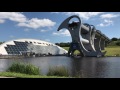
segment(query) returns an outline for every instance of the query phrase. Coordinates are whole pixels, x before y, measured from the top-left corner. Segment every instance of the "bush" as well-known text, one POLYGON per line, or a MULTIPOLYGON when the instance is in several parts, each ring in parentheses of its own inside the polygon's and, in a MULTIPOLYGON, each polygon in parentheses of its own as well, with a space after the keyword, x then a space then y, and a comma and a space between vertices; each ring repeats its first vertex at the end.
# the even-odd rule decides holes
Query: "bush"
POLYGON ((8 68, 8 71, 14 72, 23 73, 25 72, 25 65, 22 63, 14 63, 11 65, 12 66, 8 68))
POLYGON ((39 75, 40 74, 39 69, 39 68, 35 66, 30 64, 26 64, 17 62, 18 63, 13 63, 8 69, 8 71, 12 72, 23 73, 33 75, 39 75))
POLYGON ((26 74, 35 75, 39 75, 39 68, 33 65, 29 64, 27 65, 26 66, 26 74))
POLYGON ((49 76, 64 76, 68 77, 69 75, 69 74, 68 70, 63 66, 56 67, 58 66, 54 67, 51 68, 50 66, 48 73, 46 74, 49 76))
POLYGON ((116 42, 116 45, 120 46, 120 42, 116 42))

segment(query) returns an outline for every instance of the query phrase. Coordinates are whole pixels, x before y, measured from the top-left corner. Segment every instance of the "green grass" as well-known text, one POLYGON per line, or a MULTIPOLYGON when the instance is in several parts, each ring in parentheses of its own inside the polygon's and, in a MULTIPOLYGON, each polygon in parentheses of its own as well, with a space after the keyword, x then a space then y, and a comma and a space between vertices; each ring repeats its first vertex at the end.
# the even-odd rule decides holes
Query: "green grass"
POLYGON ((67 69, 64 67, 59 67, 50 68, 50 71, 51 73, 52 71, 52 73, 47 74, 50 76, 45 75, 41 75, 39 71, 39 68, 33 65, 29 64, 22 63, 18 62, 14 62, 8 69, 6 72, 0 72, 0 76, 10 77, 21 78, 68 78, 69 74, 67 69), (56 68, 57 71, 55 71, 53 70, 56 70, 53 68, 56 68), (53 73, 52 70, 53 71, 54 71, 53 73))
POLYGON ((48 72, 47 75, 48 76, 64 76, 69 77, 69 71, 63 66, 58 66, 60 67, 57 66, 55 67, 50 67, 48 72))
POLYGON ((14 62, 8 69, 6 72, 0 72, 0 76, 10 77, 21 78, 68 78, 69 74, 67 69, 64 67, 58 67, 50 68, 48 76, 46 75, 41 75, 39 72, 39 68, 33 65, 29 64, 22 63, 18 62, 14 62))
POLYGON ((69 47, 61 47, 68 51, 69 49, 69 47))
MULTIPOLYGON (((77 50, 73 53, 75 54, 79 54, 81 53, 77 50)), ((61 47, 68 51, 69 49, 69 47, 61 47)))
POLYGON ((40 72, 39 68, 31 64, 27 64, 18 62, 14 62, 8 69, 7 71, 14 72, 27 74, 34 75, 39 75, 40 73, 40 72))
MULTIPOLYGON (((107 46, 104 51, 106 51, 108 52, 104 55, 107 56, 120 56, 120 46, 107 46)), ((69 47, 61 47, 67 50, 69 50, 69 47)), ((77 53, 79 53, 78 51, 77 53)))
POLYGON ((114 47, 110 46, 112 47, 106 47, 105 50, 106 51, 108 52, 104 55, 107 56, 120 56, 120 46, 115 47, 113 46, 114 47))
POLYGON ((48 76, 36 75, 32 75, 19 73, 13 72, 0 72, 0 76, 10 77, 21 78, 69 78, 64 76, 63 77, 57 76, 48 76))

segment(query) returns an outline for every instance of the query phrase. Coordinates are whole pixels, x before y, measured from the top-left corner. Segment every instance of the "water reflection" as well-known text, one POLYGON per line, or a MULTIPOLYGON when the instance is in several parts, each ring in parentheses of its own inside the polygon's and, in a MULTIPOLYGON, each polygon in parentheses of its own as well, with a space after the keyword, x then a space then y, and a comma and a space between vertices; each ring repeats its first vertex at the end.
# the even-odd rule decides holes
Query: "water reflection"
POLYGON ((74 59, 72 63, 72 67, 73 71, 72 69, 73 73, 72 71, 73 75, 72 73, 73 77, 74 75, 78 75, 78 76, 87 78, 88 77, 96 77, 97 69, 98 67, 96 66, 98 66, 96 61, 95 63, 96 58, 81 58, 79 59, 74 59))
POLYGON ((20 60, 19 59, 17 60, 0 59, 0 71, 4 71, 7 70, 7 69, 12 63, 18 61, 16 62, 21 62, 30 63, 39 67, 40 68, 43 75, 46 75, 50 67, 60 66, 64 66, 70 71, 70 75, 73 76, 88 78, 120 78, 120 57, 110 57, 94 58, 90 57, 78 58, 73 58, 61 56, 56 56, 58 57, 42 57, 32 58, 28 58, 20 60))

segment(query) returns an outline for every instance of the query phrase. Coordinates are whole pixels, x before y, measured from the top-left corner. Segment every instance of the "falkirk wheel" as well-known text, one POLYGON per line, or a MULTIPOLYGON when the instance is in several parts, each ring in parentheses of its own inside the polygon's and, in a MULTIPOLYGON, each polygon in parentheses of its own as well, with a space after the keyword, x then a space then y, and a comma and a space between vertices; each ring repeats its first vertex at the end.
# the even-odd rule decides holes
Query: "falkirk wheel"
POLYGON ((69 17, 61 23, 60 27, 59 25, 58 31, 64 28, 68 30, 69 31, 71 35, 72 41, 70 45, 69 51, 68 52, 68 56, 72 56, 75 50, 78 50, 80 52, 81 56, 86 57, 84 56, 89 57, 93 57, 104 56, 106 52, 107 51, 103 52, 101 51, 104 50, 105 47, 110 40, 109 38, 98 30, 96 30, 95 26, 85 23, 84 24, 82 23, 80 18, 76 15, 72 15, 74 16, 69 17), (72 19, 75 18, 79 20, 77 22, 75 21, 74 20, 71 24, 70 21, 72 19))

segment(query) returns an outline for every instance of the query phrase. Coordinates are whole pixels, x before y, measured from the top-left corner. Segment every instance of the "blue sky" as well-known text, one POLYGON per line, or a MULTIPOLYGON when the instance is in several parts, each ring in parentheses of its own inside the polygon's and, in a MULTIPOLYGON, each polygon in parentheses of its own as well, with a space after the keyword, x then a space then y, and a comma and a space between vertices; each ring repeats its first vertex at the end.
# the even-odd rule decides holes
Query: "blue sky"
POLYGON ((72 15, 77 15, 81 18, 83 23, 88 23, 96 26, 96 29, 100 30, 103 33, 111 39, 113 37, 115 37, 120 38, 120 12, 0 12, 0 41, 6 41, 15 39, 26 38, 30 38, 43 40, 54 43, 61 42, 70 42, 71 40, 71 38, 69 32, 66 30, 62 30, 59 32, 58 33, 57 29, 62 22, 68 17, 72 15))

